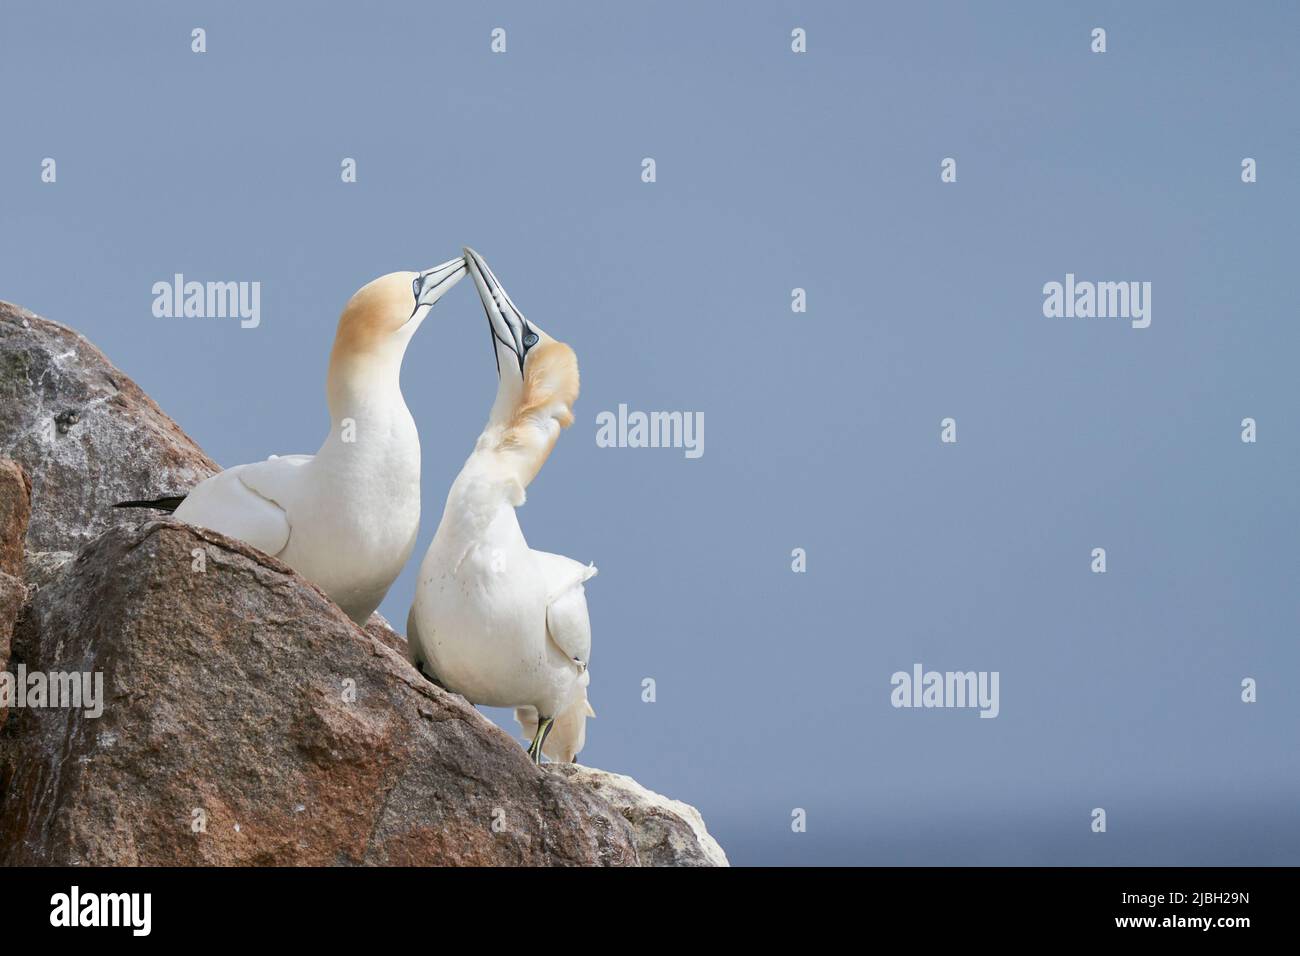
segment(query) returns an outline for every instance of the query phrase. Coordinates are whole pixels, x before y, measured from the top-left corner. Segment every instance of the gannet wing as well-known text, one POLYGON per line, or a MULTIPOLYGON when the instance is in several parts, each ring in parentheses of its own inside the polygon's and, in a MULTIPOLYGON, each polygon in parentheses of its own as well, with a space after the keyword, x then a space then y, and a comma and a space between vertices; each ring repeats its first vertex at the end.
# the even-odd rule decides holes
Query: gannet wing
POLYGON ((596 575, 599 570, 592 564, 586 564, 567 557, 534 549, 530 549, 539 567, 547 588, 548 602, 575 586, 582 584, 596 575))
POLYGON ((245 471, 276 462, 276 460, 252 465, 236 466, 215 475, 196 486, 176 510, 175 517, 185 522, 210 529, 245 542, 272 556, 279 554, 286 547, 291 530, 286 513, 281 506, 249 485, 245 478, 245 471))
POLYGON ((584 669, 589 662, 591 645, 591 635, 589 615, 583 584, 598 572, 594 565, 586 565, 569 558, 541 551, 533 551, 542 573, 548 595, 547 614, 547 628, 550 639, 566 656, 575 661, 584 669))
POLYGON ((301 467, 312 461, 314 455, 299 455, 273 456, 262 462, 241 466, 238 470, 239 479, 249 490, 285 509, 298 499, 302 483, 301 467))
POLYGON ((275 550, 271 550, 250 539, 246 539, 271 555, 279 554, 287 545, 292 531, 292 524, 287 511, 299 496, 302 485, 302 467, 312 461, 313 455, 273 456, 265 461, 244 466, 239 469, 239 479, 248 491, 270 506, 262 510, 262 523, 258 530, 269 544, 275 544, 275 550))

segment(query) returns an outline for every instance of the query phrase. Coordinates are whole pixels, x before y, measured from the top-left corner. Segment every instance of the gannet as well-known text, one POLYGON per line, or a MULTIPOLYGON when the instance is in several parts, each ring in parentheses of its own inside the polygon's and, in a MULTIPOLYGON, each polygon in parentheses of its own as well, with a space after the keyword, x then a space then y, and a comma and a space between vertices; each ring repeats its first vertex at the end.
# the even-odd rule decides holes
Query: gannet
POLYGON ((396 272, 377 278, 357 291, 344 308, 337 328, 325 386, 332 428, 316 455, 271 456, 267 461, 231 467, 203 481, 185 496, 121 504, 173 510, 178 519, 240 539, 284 562, 319 587, 355 621, 362 624, 378 606, 410 556, 416 539, 420 513, 420 448, 417 428, 400 392, 400 368, 408 343, 435 303, 466 274, 463 257, 420 272, 396 272))
POLYGON ((583 584, 597 573, 595 566, 528 547, 514 510, 525 502, 525 490, 550 454, 561 429, 572 423, 572 406, 579 392, 578 364, 573 350, 524 318, 479 254, 466 247, 465 259, 487 315, 499 379, 497 394, 486 426, 449 492, 441 522, 421 566, 408 624, 409 652, 417 666, 426 666, 445 687, 480 705, 534 708, 539 719, 527 752, 538 763, 556 718, 584 697, 592 636, 583 584))

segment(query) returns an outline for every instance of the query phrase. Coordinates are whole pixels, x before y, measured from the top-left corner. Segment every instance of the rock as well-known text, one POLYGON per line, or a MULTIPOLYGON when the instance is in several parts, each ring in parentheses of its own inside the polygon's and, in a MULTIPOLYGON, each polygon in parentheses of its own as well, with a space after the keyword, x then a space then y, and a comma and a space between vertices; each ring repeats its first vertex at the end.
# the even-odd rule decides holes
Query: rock
MULTIPOLYGON (((21 468, 12 461, 0 460, 0 672, 5 671, 8 663, 13 629, 26 598, 26 587, 23 580, 24 544, 30 512, 30 482, 21 468)), ((5 724, 8 707, 0 703, 0 728, 5 724)))
POLYGON ((16 462, 0 458, 0 572, 14 576, 21 576, 23 570, 26 532, 30 516, 31 504, 31 483, 29 477, 16 462))
POLYGON ((38 589, 53 580, 58 574, 76 556, 72 552, 60 551, 49 552, 29 551, 25 554, 24 580, 29 590, 38 589))
MULTIPOLYGON (((79 709, 16 708, 0 735, 0 865, 637 864, 633 825, 592 790, 532 765, 521 747, 460 698, 425 681, 386 641, 354 625, 323 593, 272 558, 231 539, 167 519, 107 531, 32 595, 14 633, 14 655, 30 672, 103 672, 103 714, 97 720, 79 709)), ((663 831, 678 834, 671 819, 663 820, 663 831)))
MULTIPOLYGON (((11 652, 11 642, 13 630, 25 601, 26 590, 22 581, 16 577, 0 572, 0 672, 4 672, 7 668, 11 652)), ((0 699, 0 728, 3 728, 8 716, 8 702, 0 699)))
POLYGON ((559 763, 546 765, 551 772, 594 793, 610 804, 631 824, 641 866, 730 866, 721 847, 708 833, 700 813, 692 806, 663 796, 643 787, 630 777, 580 765, 559 763))
POLYGON ((372 613, 365 626, 365 630, 398 653, 420 673, 439 687, 445 687, 437 677, 429 672, 426 665, 418 667, 413 659, 409 643, 403 635, 397 633, 383 615, 376 611, 372 613))
POLYGON ((367 621, 364 630, 369 634, 396 652, 402 657, 409 660, 407 644, 405 637, 397 633, 383 615, 376 610, 367 621))
MULTIPOLYGON (((4 672, 8 664, 11 651, 11 639, 13 629, 25 600, 25 588, 22 581, 0 571, 0 672, 4 672)), ((0 701, 0 729, 2 729, 7 719, 9 707, 6 701, 0 701)))
POLYGON ((142 513, 113 509, 117 501, 184 493, 218 468, 132 380, 113 366, 100 351, 75 332, 11 304, 0 301, 0 458, 12 458, 21 464, 32 481, 32 513, 27 546, 36 551, 74 551, 110 527, 138 523, 142 513))

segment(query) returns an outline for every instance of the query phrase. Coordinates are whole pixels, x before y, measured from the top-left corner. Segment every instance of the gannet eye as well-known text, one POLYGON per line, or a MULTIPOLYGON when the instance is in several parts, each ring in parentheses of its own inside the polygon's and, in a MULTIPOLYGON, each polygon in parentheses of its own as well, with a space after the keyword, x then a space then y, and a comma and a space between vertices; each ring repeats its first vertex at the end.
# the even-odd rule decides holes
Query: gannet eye
POLYGON ((530 348, 536 344, 539 340, 539 338, 534 332, 528 332, 523 338, 523 343, 526 348, 530 348))
POLYGON ((421 277, 417 276, 412 283, 413 295, 418 300, 420 293, 421 277))

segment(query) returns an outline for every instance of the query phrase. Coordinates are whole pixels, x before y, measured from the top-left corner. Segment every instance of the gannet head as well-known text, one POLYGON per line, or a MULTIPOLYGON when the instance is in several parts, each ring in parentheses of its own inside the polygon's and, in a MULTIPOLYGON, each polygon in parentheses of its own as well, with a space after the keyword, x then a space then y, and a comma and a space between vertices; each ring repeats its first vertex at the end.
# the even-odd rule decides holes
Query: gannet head
MULTIPOLYGON (((585 746, 585 727, 587 719, 596 717, 587 697, 585 682, 571 703, 556 716, 552 728, 543 745, 542 753, 553 761, 572 763, 585 746)), ((538 722, 537 711, 531 707, 521 707, 516 709, 515 717, 520 726, 524 736, 531 739, 536 733, 538 722)))
POLYGON ((420 272, 394 272, 375 279, 358 290, 345 306, 338 324, 331 361, 331 370, 352 360, 401 358, 411 337, 428 314, 433 305, 466 274, 464 258, 458 258, 420 272))
POLYGON ((573 421, 572 408, 579 394, 579 376, 576 355, 568 345, 554 339, 520 312, 481 256, 472 249, 465 247, 465 262, 478 290, 488 321, 499 377, 498 399, 492 416, 508 430, 530 423, 548 432, 552 420, 567 428, 573 421))

